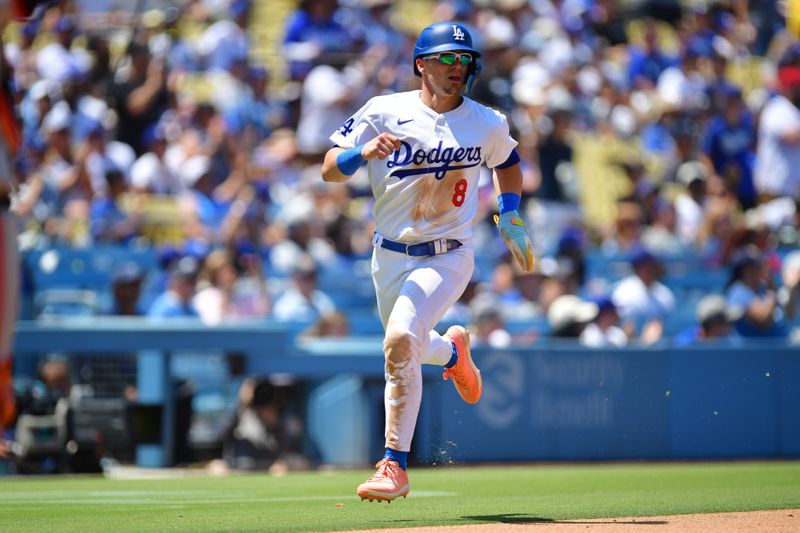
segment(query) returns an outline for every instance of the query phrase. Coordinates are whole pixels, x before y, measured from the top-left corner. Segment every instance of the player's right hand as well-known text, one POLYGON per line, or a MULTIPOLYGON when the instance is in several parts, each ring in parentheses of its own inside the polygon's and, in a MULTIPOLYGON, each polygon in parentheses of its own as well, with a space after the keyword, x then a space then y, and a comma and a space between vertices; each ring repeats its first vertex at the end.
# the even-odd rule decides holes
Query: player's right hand
POLYGON ((366 160, 372 160, 376 158, 383 160, 387 158, 394 150, 399 150, 401 146, 399 138, 390 133, 382 133, 377 136, 365 144, 362 150, 362 157, 366 160))
POLYGON ((527 233, 524 221, 521 218, 516 210, 505 213, 499 216, 495 215, 494 219, 501 236, 509 250, 515 258, 520 266, 526 272, 533 272, 534 262, 533 245, 527 233))

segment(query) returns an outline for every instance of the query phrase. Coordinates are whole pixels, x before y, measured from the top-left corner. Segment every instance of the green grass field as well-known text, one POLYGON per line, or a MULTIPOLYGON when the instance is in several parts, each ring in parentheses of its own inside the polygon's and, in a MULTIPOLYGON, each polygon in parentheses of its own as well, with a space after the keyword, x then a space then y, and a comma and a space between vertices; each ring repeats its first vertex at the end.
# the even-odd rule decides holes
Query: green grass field
POLYGON ((160 480, 109 480, 97 477, 0 478, 0 532, 35 531, 115 531, 322 531, 504 522, 509 523, 532 523, 569 519, 800 508, 800 462, 517 466, 461 468, 415 468, 411 473, 412 494, 389 505, 359 501, 354 490, 369 472, 299 473, 278 477, 259 475, 220 477, 194 477, 160 480))

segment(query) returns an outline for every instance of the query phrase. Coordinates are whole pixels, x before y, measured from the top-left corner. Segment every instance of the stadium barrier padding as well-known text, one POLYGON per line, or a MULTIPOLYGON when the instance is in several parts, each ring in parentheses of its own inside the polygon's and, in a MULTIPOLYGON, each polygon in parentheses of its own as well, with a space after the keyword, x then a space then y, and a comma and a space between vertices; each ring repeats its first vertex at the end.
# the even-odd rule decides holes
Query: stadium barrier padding
MULTIPOLYGON (((476 348, 472 353, 483 373, 485 395, 476 407, 464 404, 434 366, 424 366, 425 390, 414 445, 414 457, 431 464, 445 457, 454 461, 495 461, 800 457, 800 347, 760 340, 747 346, 594 350, 552 343, 521 349, 491 350, 476 348)), ((168 455, 170 430, 169 359, 176 350, 219 350, 244 354, 247 374, 286 373, 322 384, 308 396, 309 435, 335 444, 324 461, 350 465, 371 462, 382 445, 382 391, 383 363, 380 337, 294 341, 286 326, 267 321, 209 328, 195 322, 152 323, 148 321, 92 318, 54 322, 20 322, 15 339, 16 375, 33 375, 38 357, 51 352, 108 354, 139 352, 138 384, 140 401, 164 407, 163 442, 138 454, 139 464, 157 467, 171 463, 168 455)))

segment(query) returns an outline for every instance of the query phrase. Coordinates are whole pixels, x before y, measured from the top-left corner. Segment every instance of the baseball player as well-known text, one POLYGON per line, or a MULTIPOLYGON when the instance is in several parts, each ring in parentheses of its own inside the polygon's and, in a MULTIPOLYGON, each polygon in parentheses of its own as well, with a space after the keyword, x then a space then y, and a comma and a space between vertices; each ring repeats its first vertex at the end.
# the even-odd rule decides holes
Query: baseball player
POLYGON ((477 192, 481 164, 494 169, 495 186, 499 193, 500 216, 496 220, 500 234, 514 256, 527 272, 533 269, 533 247, 517 210, 522 179, 515 139, 510 138, 507 117, 464 96, 478 76, 480 52, 474 48, 468 28, 458 23, 440 22, 423 29, 414 49, 413 70, 421 79, 421 90, 372 98, 329 137, 335 145, 326 154, 321 172, 326 182, 344 182, 366 163, 375 202, 376 229, 373 241, 372 274, 377 296, 378 309, 385 331, 385 456, 376 466, 377 472, 356 490, 362 499, 391 501, 410 492, 406 464, 422 394, 421 364, 441 365, 461 397, 468 403, 477 403, 483 390, 480 372, 471 359, 469 334, 465 328, 453 325, 443 336, 432 330, 448 308, 459 298, 471 277, 474 266, 471 229, 478 203, 477 192))

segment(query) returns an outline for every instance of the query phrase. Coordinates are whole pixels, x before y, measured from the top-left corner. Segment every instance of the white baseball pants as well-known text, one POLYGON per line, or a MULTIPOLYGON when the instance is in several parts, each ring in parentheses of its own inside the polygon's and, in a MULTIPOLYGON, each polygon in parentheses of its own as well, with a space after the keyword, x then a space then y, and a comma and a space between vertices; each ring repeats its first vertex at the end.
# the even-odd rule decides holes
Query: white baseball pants
POLYGON ((414 257, 378 247, 374 248, 372 259, 372 275, 377 295, 378 309, 385 332, 384 346, 385 360, 385 402, 386 422, 385 429, 386 447, 401 451, 409 451, 421 401, 422 391, 421 364, 445 365, 452 356, 451 343, 433 330, 446 311, 459 299, 472 275, 474 267, 474 250, 466 245, 436 256, 414 257))

